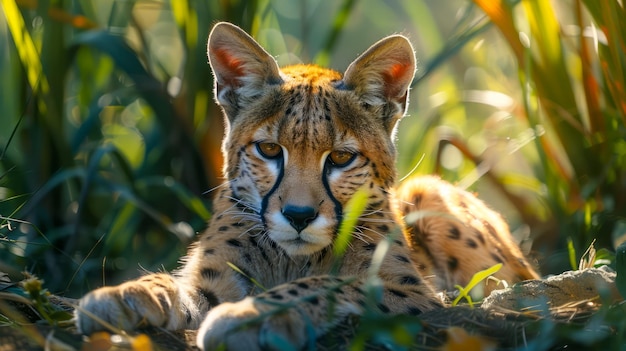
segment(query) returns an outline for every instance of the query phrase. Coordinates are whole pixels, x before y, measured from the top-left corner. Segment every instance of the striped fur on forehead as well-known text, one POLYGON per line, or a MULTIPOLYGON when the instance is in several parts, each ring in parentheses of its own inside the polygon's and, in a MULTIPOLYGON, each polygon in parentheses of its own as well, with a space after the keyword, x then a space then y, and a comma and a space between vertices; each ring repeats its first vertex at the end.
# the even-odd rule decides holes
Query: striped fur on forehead
MULTIPOLYGON (((277 87, 269 88, 244 110, 240 111, 236 118, 231 118, 232 124, 224 144, 230 166, 226 165, 227 169, 234 170, 238 161, 237 148, 256 141, 269 141, 278 143, 286 147, 293 161, 297 156, 301 163, 318 162, 324 153, 335 150, 347 150, 358 152, 371 161, 374 169, 374 177, 391 185, 395 179, 394 161, 395 157, 395 148, 392 138, 383 123, 386 119, 383 114, 393 114, 401 116, 402 111, 393 104, 378 106, 364 106, 358 96, 352 91, 338 88, 336 82, 342 77, 338 72, 309 65, 298 65, 283 68, 284 83, 277 87), (237 145, 232 145, 233 140, 237 140, 237 145)), ((231 178, 233 173, 227 173, 231 178)))

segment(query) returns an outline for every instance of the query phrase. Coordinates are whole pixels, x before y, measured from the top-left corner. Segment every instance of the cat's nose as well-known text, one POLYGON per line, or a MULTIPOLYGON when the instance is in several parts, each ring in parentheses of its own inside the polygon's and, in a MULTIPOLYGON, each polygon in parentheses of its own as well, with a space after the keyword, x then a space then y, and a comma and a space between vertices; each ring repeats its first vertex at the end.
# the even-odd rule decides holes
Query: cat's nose
POLYGON ((312 207, 306 206, 302 206, 286 205, 281 212, 283 215, 289 222, 294 229, 299 233, 311 223, 318 215, 317 210, 312 207))

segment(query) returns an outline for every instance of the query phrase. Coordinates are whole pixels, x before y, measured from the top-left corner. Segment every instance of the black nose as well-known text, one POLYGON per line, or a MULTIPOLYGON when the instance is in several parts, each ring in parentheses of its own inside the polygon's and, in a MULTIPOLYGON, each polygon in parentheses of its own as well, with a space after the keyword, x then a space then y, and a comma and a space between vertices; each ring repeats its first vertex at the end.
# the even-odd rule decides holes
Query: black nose
POLYGON ((286 205, 282 210, 283 216, 288 219, 292 227, 296 229, 298 233, 299 233, 311 223, 318 215, 315 209, 307 206, 303 207, 290 205, 286 205))

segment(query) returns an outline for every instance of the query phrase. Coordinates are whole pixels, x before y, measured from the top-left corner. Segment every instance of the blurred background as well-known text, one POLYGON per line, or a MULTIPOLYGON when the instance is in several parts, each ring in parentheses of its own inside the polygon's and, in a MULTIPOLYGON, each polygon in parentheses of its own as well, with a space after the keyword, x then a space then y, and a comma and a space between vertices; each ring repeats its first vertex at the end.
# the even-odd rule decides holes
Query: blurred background
POLYGON ((138 276, 138 270, 173 270, 185 249, 211 216, 210 192, 221 180, 222 117, 212 98, 212 79, 206 57, 206 40, 212 24, 223 20, 237 24, 254 36, 280 63, 313 62, 341 71, 372 43, 389 34, 404 33, 413 41, 419 62, 407 117, 400 123, 398 137, 400 177, 435 173, 477 194, 505 216, 515 236, 545 275, 576 267, 581 256, 595 239, 596 259, 604 263, 626 232, 626 39, 626 10, 618 0, 501 1, 479 0, 414 1, 323 0, 161 0, 0 0, 0 270, 17 281, 25 270, 42 278, 51 292, 76 297, 93 288, 138 276))

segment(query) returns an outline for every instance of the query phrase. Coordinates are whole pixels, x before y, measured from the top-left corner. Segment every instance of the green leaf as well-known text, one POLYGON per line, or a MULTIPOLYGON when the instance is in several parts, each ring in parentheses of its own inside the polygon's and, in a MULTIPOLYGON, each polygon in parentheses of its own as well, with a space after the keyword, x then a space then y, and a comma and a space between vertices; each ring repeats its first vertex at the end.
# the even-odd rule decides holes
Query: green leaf
POLYGON ((497 264, 484 270, 478 272, 474 274, 469 283, 465 287, 457 286, 459 290, 459 295, 452 303, 453 306, 456 306, 461 299, 464 298, 467 300, 471 307, 473 307, 473 303, 471 297, 469 293, 475 286, 481 282, 497 272, 501 269, 503 265, 501 262, 497 264))
POLYGON ((256 286, 260 288, 263 291, 267 291, 267 288, 266 288, 259 282, 255 279, 244 272, 238 267, 234 264, 230 262, 226 262, 227 265, 232 269, 238 273, 245 277, 256 286))
POLYGON ((363 188, 360 188, 348 202, 344 211, 344 215, 339 229, 337 237, 335 240, 333 250, 335 257, 339 257, 343 255, 349 244, 352 238, 352 234, 354 227, 357 223, 358 219, 362 214, 366 207, 369 194, 369 192, 363 188))
POLYGON ((576 262, 576 251, 571 237, 567 237, 567 245, 569 261, 570 265, 572 268, 572 270, 577 270, 578 266, 576 262))

